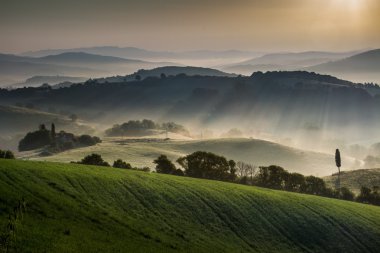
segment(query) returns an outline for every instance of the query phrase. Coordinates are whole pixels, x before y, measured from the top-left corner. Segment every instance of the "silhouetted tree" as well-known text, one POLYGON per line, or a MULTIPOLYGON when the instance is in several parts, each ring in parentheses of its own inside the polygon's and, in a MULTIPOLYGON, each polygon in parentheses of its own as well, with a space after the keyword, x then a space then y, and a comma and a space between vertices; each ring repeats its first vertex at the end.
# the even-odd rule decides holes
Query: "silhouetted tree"
POLYGON ((233 160, 229 160, 228 163, 230 170, 229 168, 230 178, 228 178, 232 181, 234 181, 236 178, 236 162, 233 160))
POLYGON ((285 181, 285 190, 296 192, 301 192, 302 189, 305 185, 305 178, 302 174, 296 173, 289 173, 285 181))
POLYGON ((185 175, 183 171, 180 169, 176 169, 173 174, 173 175, 180 176, 184 176, 185 175))
POLYGON ((285 185, 285 182, 288 176, 288 172, 281 167, 279 166, 272 165, 268 167, 260 167, 258 174, 255 179, 255 183, 260 186, 266 187, 274 189, 283 189, 285 185))
POLYGON ((55 138, 56 134, 55 128, 55 124, 53 122, 51 125, 51 135, 53 139, 55 138))
POLYGON ((325 195, 326 191, 326 186, 324 181, 323 180, 323 179, 313 176, 308 176, 306 177, 305 178, 305 184, 302 189, 302 192, 315 195, 325 195))
POLYGON ((169 174, 173 174, 176 173, 177 170, 174 164, 168 159, 166 155, 160 155, 157 159, 153 161, 156 165, 156 167, 155 169, 157 173, 169 174))
POLYGON ((77 163, 89 165, 106 166, 110 166, 109 164, 102 159, 101 155, 93 153, 94 154, 88 155, 85 157, 79 162, 77 163))
POLYGON ((201 178, 212 179, 226 181, 232 181, 235 177, 235 162, 231 160, 227 161, 226 157, 216 155, 210 152, 198 151, 184 157, 179 158, 177 161, 185 170, 185 175, 192 177, 201 178))
POLYGON ((252 182, 256 172, 256 167, 250 164, 249 164, 239 161, 236 165, 236 172, 237 176, 239 179, 240 183, 247 184, 248 184, 249 179, 251 184, 252 182))
POLYGON ((15 157, 12 151, 8 150, 0 150, 0 158, 7 159, 15 159, 15 157))
POLYGON ((124 161, 120 159, 119 159, 115 161, 114 162, 112 167, 117 168, 128 169, 132 169, 132 166, 128 163, 127 163, 124 161))
POLYGON ((24 138, 20 140, 18 147, 19 151, 26 151, 35 149, 43 147, 51 144, 52 142, 50 131, 47 130, 44 124, 41 124, 39 130, 37 131, 27 133, 25 137, 24 138))
POLYGON ((358 197, 357 196, 357 201, 364 203, 370 203, 371 195, 371 189, 367 187, 363 186, 362 186, 360 190, 360 193, 358 197))
POLYGON ((78 137, 77 136, 77 141, 78 141, 80 145, 89 146, 91 146, 96 145, 96 144, 101 142, 100 138, 95 136, 86 135, 82 135, 78 137))
POLYGON ((338 168, 338 180, 337 187, 339 190, 340 186, 340 172, 341 162, 341 158, 339 149, 336 149, 335 157, 336 165, 338 168))
POLYGON ((351 191, 346 187, 342 187, 337 190, 337 196, 334 197, 345 200, 353 201, 355 196, 353 192, 351 191))
POLYGON ((138 82, 139 81, 142 79, 140 75, 136 75, 135 78, 138 82))

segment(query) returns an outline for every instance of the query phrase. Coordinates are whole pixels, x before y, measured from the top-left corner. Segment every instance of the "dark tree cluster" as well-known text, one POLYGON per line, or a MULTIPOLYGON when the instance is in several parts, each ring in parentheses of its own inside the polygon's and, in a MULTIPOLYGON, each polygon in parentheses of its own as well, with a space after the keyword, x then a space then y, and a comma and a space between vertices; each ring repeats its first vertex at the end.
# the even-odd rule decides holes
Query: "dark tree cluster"
POLYGON ((155 169, 157 173, 168 174, 176 175, 179 176, 183 176, 184 174, 182 170, 175 167, 175 165, 164 155, 160 155, 154 162, 156 165, 155 169))
POLYGON ((274 165, 258 167, 242 162, 236 162, 232 160, 227 160, 224 156, 219 156, 210 152, 198 151, 184 157, 179 158, 177 162, 184 170, 178 168, 164 155, 159 156, 154 162, 156 165, 156 172, 159 173, 184 176, 232 182, 249 185, 253 185, 267 188, 328 197, 352 201, 356 200, 361 202, 375 204, 379 204, 379 197, 378 188, 370 189, 363 188, 360 196, 356 199, 354 194, 346 187, 342 187, 335 189, 327 187, 323 179, 313 176, 307 176, 297 173, 291 173, 279 166, 274 165))
POLYGON ((359 202, 376 205, 380 205, 380 188, 377 186, 375 186, 371 189, 367 187, 361 187, 361 189, 360 193, 357 198, 358 203, 359 202))
POLYGON ((132 167, 130 163, 126 163, 126 162, 120 159, 119 159, 115 161, 114 160, 113 167, 115 168, 128 169, 132 169, 132 167))
POLYGON ((105 161, 103 159, 101 156, 102 155, 96 154, 95 153, 93 154, 88 155, 81 160, 82 161, 76 162, 79 164, 93 165, 100 166, 104 166, 108 167, 111 165, 105 161))
POLYGON ((18 147, 19 151, 25 151, 37 149, 46 147, 46 152, 50 152, 54 153, 78 147, 89 146, 95 145, 101 142, 100 138, 96 137, 97 136, 83 135, 77 136, 73 134, 62 131, 56 134, 56 129, 54 123, 53 123, 50 130, 42 123, 37 131, 27 133, 25 137, 20 141, 18 147))
MULTIPOLYGON (((91 165, 99 166, 110 167, 110 164, 103 159, 99 154, 94 153, 84 157, 81 161, 75 162, 71 162, 73 163, 91 165)), ((126 162, 121 159, 116 159, 113 163, 112 167, 116 168, 125 169, 137 170, 146 172, 150 172, 150 168, 148 167, 139 168, 137 167, 132 167, 131 164, 126 162)))
POLYGON ((12 151, 8 150, 1 150, 0 148, 0 158, 5 159, 15 159, 15 157, 12 151))
POLYGON ((226 181, 234 181, 236 177, 236 163, 232 160, 228 161, 225 157, 216 155, 210 152, 198 151, 184 157, 179 158, 177 162, 183 169, 176 168, 174 164, 164 155, 159 156, 154 162, 156 165, 156 169, 155 167, 157 173, 169 174, 181 176, 185 176, 215 180, 226 181))
POLYGON ((184 126, 177 124, 173 122, 168 122, 160 124, 154 122, 154 121, 146 119, 141 120, 131 120, 120 125, 118 123, 111 128, 106 130, 106 136, 140 136, 153 134, 155 130, 159 130, 182 134, 188 136, 189 134, 188 130, 184 126))
POLYGON ((341 199, 348 200, 354 200, 354 195, 348 188, 344 187, 334 189, 327 187, 323 179, 313 176, 305 176, 301 174, 297 173, 291 173, 279 166, 272 165, 265 167, 260 167, 258 171, 250 181, 250 184, 262 187, 280 190, 290 191, 295 192, 308 194, 328 197, 341 199))
POLYGON ((185 175, 190 177, 210 179, 216 180, 227 181, 234 181, 236 177, 236 163, 232 160, 228 161, 225 157, 214 154, 210 152, 198 151, 184 157, 179 158, 177 161, 185 170, 185 175))
POLYGON ((43 124, 39 126, 39 130, 32 132, 27 133, 25 137, 21 139, 18 146, 18 150, 21 151, 26 151, 41 148, 48 145, 51 145, 53 142, 52 136, 49 130, 47 130, 44 124, 43 124))

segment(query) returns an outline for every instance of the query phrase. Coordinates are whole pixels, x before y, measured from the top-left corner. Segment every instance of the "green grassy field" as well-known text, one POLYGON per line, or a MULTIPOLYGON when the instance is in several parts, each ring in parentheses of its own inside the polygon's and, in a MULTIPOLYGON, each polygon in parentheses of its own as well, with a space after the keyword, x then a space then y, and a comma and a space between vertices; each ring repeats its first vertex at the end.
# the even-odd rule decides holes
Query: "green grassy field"
MULTIPOLYGON (((380 169, 378 168, 376 169, 367 169, 348 171, 344 171, 341 175, 341 185, 347 187, 353 191, 357 194, 360 192, 360 187, 365 186, 371 188, 374 186, 379 186, 380 188, 380 169)), ((322 178, 325 180, 326 184, 332 187, 335 186, 335 182, 337 178, 337 176, 330 176, 322 178)))
POLYGON ((16 245, 18 252, 356 252, 377 252, 380 248, 380 207, 313 196, 271 190, 222 182, 196 179, 102 167, 68 164, 0 159, 0 228, 4 228, 10 210, 22 196, 28 202, 27 212, 17 233, 16 245))
MULTIPOLYGON (((164 154, 173 160, 196 151, 207 151, 226 156, 229 159, 233 159, 236 161, 243 161, 258 166, 279 165, 292 172, 298 172, 307 175, 325 176, 330 175, 336 171, 335 163, 333 155, 308 151, 304 151, 297 149, 262 140, 238 138, 234 139, 185 140, 175 140, 165 141, 161 139, 129 139, 105 138, 102 143, 95 146, 71 150, 48 157, 41 157, 35 156, 30 159, 60 162, 78 161, 88 154, 95 153, 101 154, 104 159, 111 163, 115 160, 120 158, 130 163, 134 166, 142 167, 147 166, 153 168, 153 162, 159 155, 164 154)), ((353 166, 353 161, 344 157, 346 167, 353 166)))

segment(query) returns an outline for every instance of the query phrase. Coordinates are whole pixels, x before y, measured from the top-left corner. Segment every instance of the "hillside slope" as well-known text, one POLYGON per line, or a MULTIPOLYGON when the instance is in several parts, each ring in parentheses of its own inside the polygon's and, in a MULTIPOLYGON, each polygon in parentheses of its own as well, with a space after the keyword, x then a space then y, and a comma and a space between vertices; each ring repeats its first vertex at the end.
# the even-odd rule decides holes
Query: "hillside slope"
POLYGON ((330 61, 342 59, 351 56, 355 54, 355 52, 348 52, 340 53, 328 52, 308 51, 310 52, 286 53, 277 53, 267 54, 260 57, 255 58, 237 63, 227 65, 222 67, 223 70, 243 74, 250 74, 256 71, 263 71, 286 70, 299 70, 309 66, 313 66, 319 64, 325 63, 330 61))
MULTIPOLYGON (((132 73, 142 68, 151 68, 169 65, 178 65, 174 63, 160 62, 150 62, 138 60, 91 54, 80 52, 69 52, 56 55, 51 55, 38 58, 30 57, 23 57, 15 55, 0 54, 0 78, 17 79, 19 83, 26 78, 37 75, 48 76, 63 75, 78 76, 87 79, 97 77, 132 73)), ((9 85, 12 83, 4 83, 9 85)))
POLYGON ((64 89, 54 89, 43 92, 40 89, 0 90, 0 99, 3 104, 13 105, 17 103, 34 103, 36 107, 45 108, 52 106, 59 110, 69 110, 92 119, 98 123, 111 124, 132 119, 152 119, 158 121, 174 121, 191 128, 191 124, 196 128, 220 129, 222 132, 235 127, 248 132, 253 131, 296 141, 305 140, 312 145, 321 143, 321 140, 335 140, 337 136, 345 136, 347 142, 370 138, 377 133, 380 120, 378 112, 380 98, 371 96, 364 88, 358 88, 351 83, 332 77, 297 71, 298 72, 282 72, 256 73, 250 77, 187 76, 181 75, 162 78, 147 78, 140 81, 101 84, 93 82, 64 89), (364 126, 367 131, 362 131, 364 126))
POLYGON ((150 69, 141 69, 137 71, 132 74, 124 76, 117 76, 101 78, 94 79, 99 83, 113 83, 135 81, 137 76, 139 76, 143 79, 150 77, 159 77, 163 74, 167 76, 173 76, 181 74, 184 74, 188 76, 211 76, 218 77, 216 76, 223 77, 235 77, 236 75, 228 73, 223 72, 215 69, 199 67, 187 66, 166 66, 150 69))
MULTIPOLYGON (((380 188, 380 169, 378 168, 376 169, 366 169, 347 171, 342 172, 341 177, 341 185, 349 188, 355 192, 358 193, 360 192, 360 188, 363 186, 370 188, 374 186, 379 186, 380 188)), ((324 178, 325 182, 331 187, 335 185, 335 181, 337 180, 337 176, 329 176, 324 178)))
POLYGON ((0 105, 0 133, 3 137, 9 134, 23 133, 23 135, 26 131, 30 131, 37 128, 41 124, 51 125, 49 124, 53 123, 58 125, 60 129, 68 130, 72 131, 76 133, 87 132, 94 132, 88 125, 82 124, 78 122, 74 122, 66 116, 54 113, 50 113, 42 111, 35 109, 30 109, 22 107, 14 106, 4 106, 0 105))
POLYGON ((316 72, 323 73, 331 74, 336 76, 354 81, 361 82, 380 82, 380 73, 379 75, 380 67, 380 49, 376 49, 355 55, 344 59, 321 64, 307 68, 307 70, 316 72))
MULTIPOLYGON (((333 156, 322 153, 301 150, 262 140, 241 138, 200 140, 166 141, 159 139, 132 139, 102 138, 103 142, 94 146, 67 151, 48 157, 32 157, 32 159, 60 162, 78 161, 88 154, 93 153, 101 154, 104 159, 111 163, 115 160, 120 158, 127 161, 133 165, 143 167, 143 166, 154 167, 153 160, 162 154, 167 155, 170 159, 175 160, 181 157, 196 151, 204 151, 213 152, 227 157, 236 161, 243 161, 258 166, 266 166, 274 164, 281 166, 292 172, 298 172, 307 175, 313 174, 319 176, 330 175, 336 170, 333 156)), ((345 168, 349 168, 355 166, 353 159, 344 157, 345 163, 345 168)))
POLYGON ((27 212, 17 233, 16 247, 19 252, 91 252, 97 251, 118 252, 226 252, 376 252, 380 246, 380 208, 372 206, 337 200, 220 182, 101 167, 36 162, 0 160, 0 227, 4 227, 11 209, 23 196, 27 203, 27 212))
POLYGON ((91 133, 95 132, 93 128, 84 122, 74 122, 66 116, 58 114, 45 112, 34 109, 30 109, 16 106, 4 106, 0 105, 0 149, 6 149, 17 150, 17 146, 19 141, 26 133, 38 128, 39 124, 44 124, 50 127, 51 123, 55 123, 57 129, 72 132, 78 134, 91 133))

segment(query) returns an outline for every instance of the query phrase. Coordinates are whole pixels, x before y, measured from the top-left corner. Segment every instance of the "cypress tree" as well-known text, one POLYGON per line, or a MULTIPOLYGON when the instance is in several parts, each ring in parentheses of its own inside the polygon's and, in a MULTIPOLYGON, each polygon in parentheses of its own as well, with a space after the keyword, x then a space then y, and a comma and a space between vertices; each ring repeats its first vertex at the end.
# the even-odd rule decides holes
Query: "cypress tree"
POLYGON ((337 188, 340 189, 340 172, 341 162, 341 158, 339 149, 336 149, 335 158, 336 165, 338 168, 338 179, 337 188))

